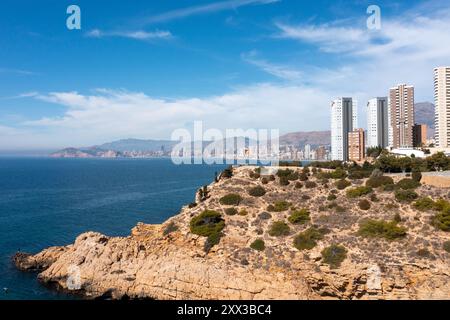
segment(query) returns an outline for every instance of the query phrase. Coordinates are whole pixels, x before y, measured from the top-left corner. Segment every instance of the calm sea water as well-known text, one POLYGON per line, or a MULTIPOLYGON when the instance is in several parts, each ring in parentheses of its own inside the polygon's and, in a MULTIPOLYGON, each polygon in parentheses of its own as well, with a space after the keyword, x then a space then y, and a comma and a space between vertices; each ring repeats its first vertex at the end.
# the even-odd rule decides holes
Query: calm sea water
POLYGON ((199 187, 212 181, 216 171, 221 171, 226 166, 192 165, 175 165, 168 159, 60 159, 38 158, 0 158, 0 299, 66 299, 71 297, 50 291, 39 284, 34 273, 25 273, 17 271, 11 263, 11 256, 18 250, 34 253, 50 246, 71 244, 78 235, 86 231, 97 231, 111 236, 128 235, 131 229, 138 222, 159 223, 178 213, 182 205, 192 202, 196 191, 199 187), (3 288, 10 289, 6 293, 3 288))

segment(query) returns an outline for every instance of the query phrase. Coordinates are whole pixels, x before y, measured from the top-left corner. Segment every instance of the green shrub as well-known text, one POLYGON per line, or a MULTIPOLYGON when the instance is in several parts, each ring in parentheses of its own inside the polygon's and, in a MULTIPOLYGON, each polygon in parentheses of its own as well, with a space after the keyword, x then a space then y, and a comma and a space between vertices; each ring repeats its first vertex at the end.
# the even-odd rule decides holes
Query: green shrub
POLYGON ((268 220, 272 218, 272 215, 270 213, 266 212, 263 212, 259 214, 258 217, 259 219, 264 220, 268 220))
POLYGON ((307 181, 308 179, 308 177, 306 173, 304 172, 303 172, 299 174, 299 180, 302 181, 307 181))
POLYGON ((305 223, 310 221, 310 214, 308 210, 306 209, 299 209, 301 210, 296 210, 292 212, 288 219, 288 221, 292 223, 293 224, 305 224, 305 223))
POLYGON ((288 202, 284 201, 276 201, 273 205, 269 205, 267 209, 268 211, 273 212, 280 212, 285 211, 292 205, 288 202))
POLYGON ((298 172, 294 172, 290 174, 286 177, 289 181, 294 181, 299 179, 299 175, 298 172))
POLYGON ((265 244, 263 240, 261 239, 257 239, 251 243, 250 247, 255 250, 260 251, 266 250, 265 249, 265 244))
POLYGON ((190 231, 194 234, 202 236, 207 237, 207 241, 205 245, 205 249, 208 249, 216 244, 220 242, 221 232, 225 228, 225 223, 221 216, 219 212, 211 210, 204 210, 201 214, 197 216, 192 218, 190 222, 190 231))
POLYGON ((423 197, 414 202, 413 207, 418 210, 423 211, 425 211, 430 210, 435 208, 435 203, 431 198, 427 197, 423 197))
POLYGON ((276 221, 275 223, 274 221, 270 227, 269 232, 270 237, 271 236, 279 237, 281 236, 285 236, 289 235, 290 231, 290 229, 288 225, 285 222, 281 221, 276 221))
POLYGON ((377 202, 380 200, 376 197, 378 196, 374 193, 372 195, 371 193, 370 200, 373 202, 377 202))
POLYGON ((303 186, 303 184, 299 182, 296 182, 295 187, 297 189, 301 189, 303 186))
POLYGON ((337 205, 335 208, 335 211, 338 213, 342 213, 346 212, 346 208, 345 208, 341 206, 337 205))
POLYGON ((405 190, 411 190, 415 189, 421 185, 420 182, 410 179, 405 178, 397 182, 396 187, 405 190))
POLYGON ((219 200, 220 204, 225 205, 239 205, 242 200, 242 197, 238 194, 231 193, 226 195, 219 200))
POLYGON ((306 181, 305 183, 305 187, 311 189, 311 188, 315 188, 317 185, 315 182, 311 181, 306 181))
POLYGON ((394 185, 394 182, 392 178, 387 176, 378 176, 377 175, 370 177, 366 182, 366 186, 373 188, 377 188, 382 186, 393 185, 394 185))
POLYGON ((395 196, 398 201, 405 202, 411 202, 418 198, 418 194, 415 192, 411 190, 398 190, 395 192, 395 196))
POLYGON ((279 169, 276 174, 277 176, 281 178, 282 177, 287 177, 292 174, 294 173, 294 171, 290 169, 279 169))
POLYGON ((431 256, 431 252, 426 248, 422 248, 418 250, 416 254, 421 257, 424 258, 429 258, 431 256))
POLYGON ((225 214, 228 215, 232 216, 238 214, 238 212, 236 208, 232 207, 228 208, 225 209, 225 214))
POLYGON ((420 182, 422 178, 422 174, 421 172, 417 170, 413 170, 412 173, 412 179, 415 181, 420 182))
POLYGON ((347 190, 346 195, 350 198, 355 198, 360 197, 364 195, 368 194, 372 192, 372 188, 370 187, 364 186, 361 186, 347 190))
POLYGON ((231 178, 233 175, 233 168, 231 165, 228 167, 221 173, 220 178, 231 178))
POLYGON ((163 235, 165 236, 169 234, 178 230, 178 226, 173 222, 171 222, 164 228, 163 235))
POLYGON ((406 236, 406 228, 398 226, 396 221, 388 221, 368 219, 368 220, 362 222, 359 227, 358 235, 365 237, 374 238, 383 238, 389 240, 395 240, 406 236))
POLYGON ((351 185, 351 182, 347 180, 343 179, 336 181, 335 184, 336 188, 340 190, 344 190, 345 189, 351 185))
POLYGON ((289 185, 289 179, 288 181, 287 177, 283 176, 279 178, 279 183, 281 186, 285 186, 289 185))
POLYGON ((432 224, 437 228, 441 230, 446 232, 450 231, 450 208, 446 208, 442 210, 442 211, 435 215, 435 216, 432 220, 432 224))
POLYGON ((369 201, 365 199, 363 199, 359 201, 358 205, 361 210, 365 210, 365 211, 370 209, 371 207, 371 205, 369 201))
POLYGON ((401 216, 398 212, 396 213, 395 214, 393 220, 394 221, 398 223, 400 223, 402 220, 401 216))
POLYGON ((443 248, 446 252, 450 253, 450 241, 445 241, 443 244, 443 248))
POLYGON ((241 209, 243 210, 240 210, 238 214, 241 216, 246 216, 248 213, 246 209, 241 209))
POLYGON ((390 192, 395 190, 395 185, 393 184, 387 184, 389 185, 384 185, 382 189, 382 190, 386 192, 390 192))
POLYGON ((264 196, 266 192, 264 188, 260 186, 255 186, 249 190, 249 193, 251 196, 258 197, 264 196))
POLYGON ((308 195, 303 195, 302 194, 301 199, 306 201, 311 199, 312 198, 308 195))
POLYGON ((321 251, 323 262, 327 264, 332 268, 339 268, 342 262, 346 259, 347 253, 347 251, 345 247, 338 245, 332 245, 321 251))
POLYGON ((264 185, 269 183, 269 182, 268 178, 264 177, 261 179, 261 183, 264 184, 264 185))
POLYGON ((345 170, 341 168, 338 168, 331 172, 330 173, 330 178, 335 179, 345 179, 347 176, 347 174, 345 170))
POLYGON ((329 194, 327 198, 328 201, 333 201, 337 199, 337 196, 334 194, 329 194))
POLYGON ((322 240, 325 233, 326 233, 325 229, 320 229, 320 230, 314 227, 312 227, 298 234, 294 239, 293 243, 295 248, 299 250, 309 250, 313 248, 317 245, 317 241, 322 240))

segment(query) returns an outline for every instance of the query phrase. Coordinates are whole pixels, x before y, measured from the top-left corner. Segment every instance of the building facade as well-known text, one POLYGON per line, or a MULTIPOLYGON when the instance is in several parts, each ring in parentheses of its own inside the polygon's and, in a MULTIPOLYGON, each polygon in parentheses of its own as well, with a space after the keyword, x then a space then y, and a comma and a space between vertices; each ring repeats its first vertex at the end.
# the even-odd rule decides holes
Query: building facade
POLYGON ((396 148, 409 148, 413 147, 413 138, 414 116, 414 87, 402 84, 390 89, 389 102, 390 124, 389 128, 391 137, 391 147, 396 148))
POLYGON ((414 128, 413 129, 413 141, 414 147, 421 147, 426 145, 427 141, 427 125, 425 124, 415 124, 414 128))
POLYGON ((437 147, 446 148, 450 147, 450 67, 438 67, 434 69, 434 85, 435 107, 435 142, 437 147))
POLYGON ((358 126, 357 123, 357 100, 350 98, 339 98, 331 102, 331 156, 332 160, 349 161, 348 152, 348 133, 358 126))
POLYGON ((360 162, 364 160, 365 156, 365 133, 363 129, 355 129, 355 130, 348 133, 348 144, 349 160, 352 161, 360 162))
POLYGON ((389 114, 388 97, 377 97, 379 98, 374 98, 368 101, 367 106, 367 147, 378 147, 387 148, 389 144, 389 114))

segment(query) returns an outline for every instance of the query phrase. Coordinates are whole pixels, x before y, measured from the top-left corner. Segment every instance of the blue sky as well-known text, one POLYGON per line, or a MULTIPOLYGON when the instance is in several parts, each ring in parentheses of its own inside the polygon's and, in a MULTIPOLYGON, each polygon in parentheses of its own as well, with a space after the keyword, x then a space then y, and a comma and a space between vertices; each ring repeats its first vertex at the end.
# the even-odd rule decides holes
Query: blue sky
POLYGON ((206 128, 278 128, 281 132, 323 130, 329 129, 329 101, 338 96, 353 96, 359 100, 360 125, 365 126, 364 105, 372 96, 385 96, 389 87, 401 82, 416 85, 416 101, 433 101, 432 81, 433 66, 450 64, 450 35, 450 1, 301 1, 297 0, 149 1, 62 1, 37 1, 3 0, 0 13, 0 150, 54 148, 96 144, 122 138, 169 138, 173 130, 182 127, 189 128, 194 120, 203 120, 206 128), (81 7, 81 30, 67 30, 66 25, 66 9, 71 3, 81 7), (382 26, 380 30, 368 30, 366 8, 374 3, 381 8, 382 26))

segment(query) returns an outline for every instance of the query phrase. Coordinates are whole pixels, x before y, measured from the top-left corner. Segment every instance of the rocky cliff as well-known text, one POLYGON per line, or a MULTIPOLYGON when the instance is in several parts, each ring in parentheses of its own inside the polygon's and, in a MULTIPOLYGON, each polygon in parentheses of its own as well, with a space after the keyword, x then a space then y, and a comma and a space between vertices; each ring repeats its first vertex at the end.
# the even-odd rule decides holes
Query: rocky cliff
MULTIPOLYGON (((71 246, 48 248, 35 255, 17 254, 14 258, 17 267, 23 270, 39 270, 38 278, 42 283, 91 297, 113 298, 192 299, 450 299, 450 254, 443 249, 450 238, 449 233, 429 225, 435 211, 417 211, 410 203, 398 202, 391 191, 376 190, 359 198, 349 198, 346 192, 335 187, 334 181, 309 174, 308 182, 292 173, 286 186, 276 177, 262 177, 252 167, 241 167, 234 170, 234 177, 221 179, 208 187, 207 192, 197 197, 197 205, 183 208, 179 214, 160 225, 137 224, 128 237, 110 237, 90 231, 79 236, 71 246), (358 231, 361 221, 369 218, 391 220, 395 217, 405 232, 400 237, 388 240, 382 237, 363 237, 358 231), (209 238, 192 233, 192 219, 202 214, 207 210, 219 213, 223 228, 219 243, 211 246, 209 238), (297 237, 312 229, 327 231, 313 239, 311 246, 302 247, 297 237), (333 245, 339 245, 347 250, 339 263, 329 263, 339 251, 333 251, 326 257, 324 252, 333 245), (282 221, 288 228, 275 233, 274 223, 282 221), (370 209, 361 209, 360 202, 363 198, 370 203, 370 209), (292 218, 301 208, 304 216, 300 220, 292 218), (253 245, 256 239, 260 240, 259 246, 253 245)), ((416 192, 435 198, 447 197, 447 190, 420 185, 416 192)), ((364 180, 351 180, 346 190, 362 185, 364 180)))

